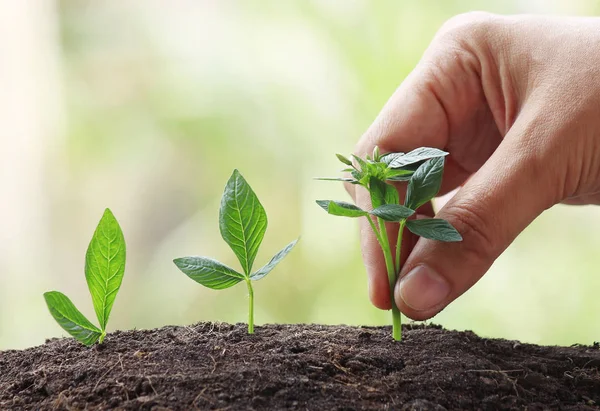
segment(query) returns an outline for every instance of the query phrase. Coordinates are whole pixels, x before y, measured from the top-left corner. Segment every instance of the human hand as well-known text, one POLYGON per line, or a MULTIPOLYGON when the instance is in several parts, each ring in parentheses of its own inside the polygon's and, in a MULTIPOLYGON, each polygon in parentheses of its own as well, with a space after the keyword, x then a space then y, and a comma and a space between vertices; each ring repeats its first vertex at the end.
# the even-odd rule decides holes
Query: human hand
MULTIPOLYGON (((422 239, 404 242, 401 277, 395 289, 395 302, 403 313, 414 319, 423 320, 432 317, 476 283, 523 229, 546 209, 558 203, 577 204, 600 204, 600 19, 527 16, 500 16, 484 13, 468 13, 449 20, 438 33, 417 66, 396 91, 356 147, 355 153, 362 157, 378 145, 383 152, 405 152, 420 146, 436 147, 449 151, 440 195, 459 189, 437 215, 454 225, 464 238, 461 243, 445 243, 422 239)), ((371 302, 379 308, 389 309, 391 305, 388 281, 381 251, 368 223, 361 223, 361 245, 368 276, 371 302)), ((348 186, 350 193, 361 208, 367 209, 371 206, 368 194, 361 186, 348 186)), ((419 210, 421 214, 433 214, 429 205, 419 210)), ((401 195, 405 188, 398 185, 401 195)))

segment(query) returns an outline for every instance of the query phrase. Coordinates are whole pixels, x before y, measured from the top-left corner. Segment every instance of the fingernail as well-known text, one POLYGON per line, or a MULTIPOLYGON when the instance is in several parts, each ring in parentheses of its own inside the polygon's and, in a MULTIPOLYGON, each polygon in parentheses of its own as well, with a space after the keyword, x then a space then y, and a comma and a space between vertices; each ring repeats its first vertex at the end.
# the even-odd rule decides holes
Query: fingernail
POLYGON ((416 311, 426 311, 433 308, 445 300, 450 292, 450 286, 446 279, 441 276, 427 266, 422 265, 416 267, 403 277, 402 277, 396 290, 400 298, 407 306, 416 311))

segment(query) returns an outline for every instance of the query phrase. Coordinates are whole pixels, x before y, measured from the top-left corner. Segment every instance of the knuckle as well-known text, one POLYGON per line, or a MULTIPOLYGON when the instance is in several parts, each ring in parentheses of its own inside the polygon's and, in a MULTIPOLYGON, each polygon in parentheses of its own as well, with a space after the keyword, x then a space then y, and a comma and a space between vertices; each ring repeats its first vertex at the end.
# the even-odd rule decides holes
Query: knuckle
POLYGON ((499 26, 500 16, 491 13, 478 11, 473 11, 454 16, 445 22, 437 33, 437 38, 441 40, 447 39, 456 41, 475 40, 483 40, 487 38, 491 31, 495 30, 499 26))

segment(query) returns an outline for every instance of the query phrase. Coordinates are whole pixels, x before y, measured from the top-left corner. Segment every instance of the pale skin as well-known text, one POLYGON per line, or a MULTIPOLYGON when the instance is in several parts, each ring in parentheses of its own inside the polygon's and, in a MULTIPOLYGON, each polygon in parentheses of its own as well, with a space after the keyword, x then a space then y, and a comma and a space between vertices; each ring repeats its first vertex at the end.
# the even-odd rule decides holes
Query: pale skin
MULTIPOLYGON (((469 13, 450 19, 439 31, 417 66, 398 88, 356 147, 355 153, 363 157, 377 146, 384 152, 405 152, 424 145, 449 151, 440 195, 459 189, 435 216, 448 220, 464 236, 461 243, 448 243, 413 238, 407 231, 402 253, 404 264, 394 291, 395 303, 405 315, 416 320, 430 319, 475 284, 488 270, 494 261, 533 220, 545 210, 559 203, 578 205, 600 204, 600 19, 529 16, 501 16, 484 13, 469 13)), ((367 269, 370 299, 378 308, 389 309, 391 305, 388 280, 381 250, 367 222, 363 220, 360 233, 363 258, 367 269)), ((370 208, 368 193, 360 186, 347 186, 358 206, 370 208)), ((431 216, 434 210, 429 205, 418 212, 431 216)), ((400 193, 404 194, 405 186, 398 185, 400 193)))

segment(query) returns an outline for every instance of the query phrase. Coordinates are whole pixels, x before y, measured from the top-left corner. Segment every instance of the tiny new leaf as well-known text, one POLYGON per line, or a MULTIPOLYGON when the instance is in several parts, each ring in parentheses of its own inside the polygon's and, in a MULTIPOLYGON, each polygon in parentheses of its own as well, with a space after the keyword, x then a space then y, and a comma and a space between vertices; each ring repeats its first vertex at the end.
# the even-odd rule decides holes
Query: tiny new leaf
POLYGON ((125 267, 126 253, 124 237, 119 224, 110 210, 106 209, 101 219, 90 243, 86 254, 85 275, 92 298, 94 308, 102 330, 105 330, 112 307, 123 278, 125 267))
POLYGON ((436 196, 441 186, 444 163, 444 157, 438 157, 426 161, 418 168, 412 176, 409 182, 406 195, 405 204, 407 207, 415 210, 422 205, 429 201, 436 196))
POLYGON ((414 172, 414 170, 406 169, 393 169, 389 168, 387 171, 386 176, 386 180, 389 181, 409 181, 414 172))
POLYGON ((424 238, 445 242, 457 242, 462 241, 462 237, 454 227, 447 221, 442 219, 433 218, 431 219, 407 220, 406 223, 406 227, 413 233, 424 238))
POLYGON ((74 305, 68 297, 61 293, 56 291, 44 293, 44 297, 49 310, 51 314, 60 326, 72 336, 82 343, 87 346, 93 345, 102 336, 102 331, 90 322, 74 305))
POLYGON ((238 258, 246 276, 250 275, 255 258, 267 228, 267 215, 257 196, 238 170, 235 170, 226 185, 221 203, 219 220, 222 237, 229 245, 238 258))
POLYGON ((412 210, 404 206, 395 204, 384 204, 371 211, 370 214, 389 222, 398 222, 406 219, 414 214, 414 210, 412 210))
POLYGON ((353 165, 351 161, 346 157, 340 154, 336 154, 336 155, 340 162, 341 162, 349 166, 351 166, 353 165))
POLYGON ((368 215, 368 213, 353 204, 348 203, 340 201, 322 200, 316 200, 317 204, 330 214, 332 215, 348 217, 360 217, 368 215))
POLYGON ((211 289, 226 289, 246 279, 243 275, 225 265, 213 259, 205 257, 182 257, 174 260, 175 265, 191 279, 211 289))

